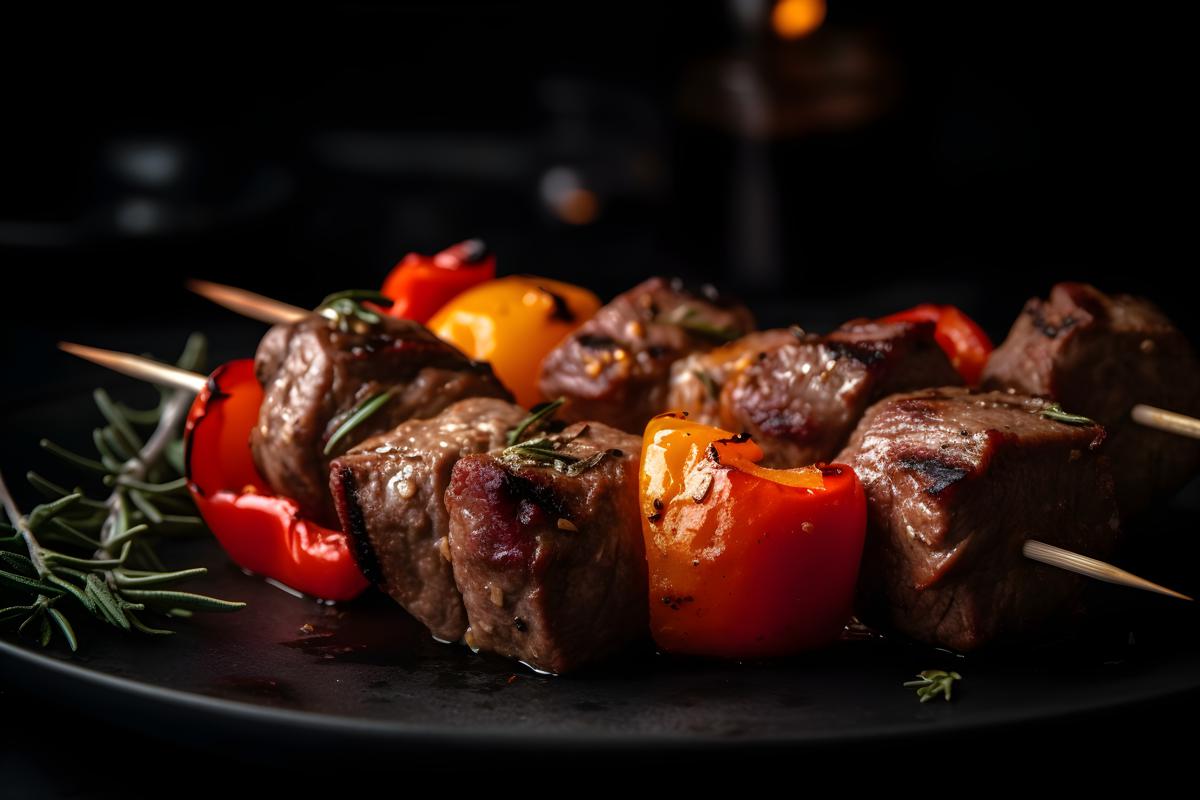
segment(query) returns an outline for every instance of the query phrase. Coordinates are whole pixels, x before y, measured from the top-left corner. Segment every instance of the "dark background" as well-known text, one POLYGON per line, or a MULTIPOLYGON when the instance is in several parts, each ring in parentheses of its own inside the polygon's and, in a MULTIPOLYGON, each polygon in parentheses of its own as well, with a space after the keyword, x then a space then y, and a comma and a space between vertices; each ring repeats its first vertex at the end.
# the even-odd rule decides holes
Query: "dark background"
MULTIPOLYGON (((784 42, 769 29, 770 3, 518 3, 442 2, 278 5, 179 2, 144 7, 21 5, 0 11, 0 67, 5 75, 0 130, 0 274, 4 289, 0 349, 11 383, 0 409, 98 381, 52 349, 59 337, 172 356, 190 328, 208 331, 222 356, 250 354, 263 327, 238 322, 181 289, 187 276, 229 282, 308 307, 338 288, 375 286, 407 251, 435 252, 451 242, 478 235, 493 245, 503 273, 529 272, 585 283, 606 298, 655 273, 707 279, 744 296, 767 323, 829 328, 848 316, 881 314, 927 300, 959 303, 1000 340, 1025 299, 1069 278, 1150 296, 1196 341, 1200 327, 1179 280, 1191 274, 1195 125, 1191 30, 1171 7, 1084 4, 832 2, 827 21, 807 39, 784 42)), ((1105 749, 1164 754, 1178 741, 1163 726, 1163 708, 1018 733, 1040 753, 1105 749)), ((60 729, 42 716, 43 699, 0 690, 6 719, 43 719, 27 729, 8 726, 3 748, 32 794, 94 791, 84 773, 62 772, 42 744, 60 729)), ((868 753, 930 775, 935 761, 976 764, 943 742, 935 753, 888 744, 868 753)), ((98 771, 125 755, 101 726, 79 763, 98 771)), ((986 762, 995 751, 1017 758, 1008 733, 966 743, 986 762)), ((4 427, 5 464, 31 448, 34 434, 4 427)), ((131 741, 170 772, 174 756, 148 738, 131 741)))
POLYGON ((0 254, 6 288, 5 338, 49 316, 103 324, 204 313, 180 288, 187 275, 229 282, 308 306, 340 287, 377 286, 388 268, 408 251, 433 252, 464 237, 483 236, 499 252, 501 272, 530 272, 584 282, 607 298, 649 274, 669 272, 710 279, 756 303, 766 320, 827 328, 844 315, 888 311, 923 299, 960 301, 1000 338, 1026 298, 1072 277, 1152 296, 1194 335, 1189 309, 1166 275, 1184 271, 1190 244, 1186 214, 1194 173, 1189 29, 1169 11, 1147 7, 1103 10, 1094 4, 913 4, 833 1, 824 27, 805 39, 787 43, 769 31, 770 2, 538 4, 445 1, 271 6, 174 3, 169 8, 5 9, 5 121, 0 134, 0 254))

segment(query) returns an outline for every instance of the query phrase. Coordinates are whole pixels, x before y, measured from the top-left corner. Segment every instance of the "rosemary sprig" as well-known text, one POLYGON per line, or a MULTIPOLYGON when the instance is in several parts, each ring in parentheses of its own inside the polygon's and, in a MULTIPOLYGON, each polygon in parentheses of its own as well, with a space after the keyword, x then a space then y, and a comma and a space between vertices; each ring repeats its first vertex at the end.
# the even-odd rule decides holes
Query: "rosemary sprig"
POLYGON ((742 336, 742 331, 732 326, 716 326, 693 307, 688 305, 680 305, 665 317, 664 321, 669 324, 677 326, 694 335, 721 344, 733 341, 742 336))
POLYGON ((363 332, 367 326, 378 325, 382 320, 381 316, 375 311, 365 306, 363 302, 369 302, 388 309, 394 302, 379 292, 370 290, 348 290, 328 295, 314 311, 329 320, 334 326, 343 331, 363 332))
POLYGON ((952 687, 954 682, 963 679, 959 673, 953 671, 933 670, 925 670, 917 674, 917 679, 905 682, 903 686, 909 688, 915 688, 922 704, 935 698, 940 694, 949 702, 952 698, 952 687))
POLYGON ((545 427, 565 402, 565 398, 561 397, 553 401, 539 404, 533 407, 530 414, 526 417, 513 429, 507 434, 507 445, 511 447, 517 444, 534 432, 545 427))
POLYGON ((570 455, 561 449, 568 442, 559 437, 549 437, 543 436, 509 446, 502 451, 499 457, 501 461, 512 467, 532 466, 537 467, 550 467, 571 477, 575 477, 596 466, 608 455, 607 451, 601 450, 585 458, 570 455))
POLYGON ((1044 408, 1040 413, 1045 418, 1071 425, 1096 425, 1097 423, 1092 419, 1079 415, 1071 414, 1063 410, 1060 404, 1056 403, 1052 403, 1044 408))
POLYGON ((325 456, 331 455, 339 442, 352 431, 384 406, 394 396, 395 390, 394 388, 376 394, 361 403, 335 431, 327 442, 323 450, 325 456))
MULTIPOLYGON (((155 409, 130 410, 99 390, 93 395, 107 425, 97 430, 94 437, 100 459, 82 456, 43 439, 42 447, 74 468, 93 475, 98 474, 111 491, 105 499, 90 498, 80 489, 70 490, 33 472, 27 474, 32 487, 48 499, 23 516, 0 475, 0 497, 10 524, 0 523, 0 626, 17 628, 18 633, 46 647, 58 633, 73 652, 79 641, 70 617, 81 611, 122 630, 161 635, 173 632, 148 626, 139 615, 150 612, 174 616, 194 610, 229 611, 244 605, 209 597, 158 588, 205 574, 204 568, 165 571, 151 544, 158 538, 183 530, 202 530, 182 477, 182 446, 178 431, 192 400, 188 392, 165 389, 155 409), (137 429, 151 428, 146 436, 137 429)), ((191 337, 177 365, 185 369, 196 370, 204 360, 205 344, 202 336, 191 337)))

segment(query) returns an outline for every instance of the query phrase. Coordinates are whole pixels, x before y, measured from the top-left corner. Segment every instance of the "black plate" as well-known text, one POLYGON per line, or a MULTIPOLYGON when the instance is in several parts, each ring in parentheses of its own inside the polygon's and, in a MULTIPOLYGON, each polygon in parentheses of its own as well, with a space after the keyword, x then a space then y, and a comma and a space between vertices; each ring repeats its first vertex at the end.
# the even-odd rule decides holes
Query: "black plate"
MULTIPOLYGON (((201 615, 179 624, 176 637, 152 640, 119 634, 98 624, 80 625, 81 650, 73 657, 59 645, 44 651, 7 633, 0 641, 0 669, 42 694, 101 715, 120 708, 122 723, 180 739, 218 735, 225 742, 258 740, 305 747, 340 745, 427 748, 449 743, 497 747, 621 747, 827 744, 956 732, 1117 708, 1200 689, 1200 646, 1191 605, 1116 587, 1096 586, 1100 611, 1089 629, 1072 640, 1021 652, 964 658, 901 642, 874 639, 846 641, 822 654, 768 663, 736 664, 658 656, 648 648, 583 674, 561 678, 542 676, 504 660, 437 643, 396 606, 376 592, 346 605, 326 606, 290 594, 234 567, 210 539, 164 545, 164 554, 172 565, 206 564, 212 570, 196 589, 248 602, 246 610, 230 615, 201 615), (954 702, 921 703, 900 684, 920 669, 952 667, 964 674, 954 702)), ((1200 486, 1195 485, 1130 535, 1133 545, 1121 562, 1184 591, 1196 590, 1200 486)), ((11 485, 31 462, 36 436, 50 431, 70 443, 98 422, 85 394, 69 391, 6 412, 4 464, 11 485)), ((132 384, 113 378, 114 391, 128 396, 132 384)), ((84 369, 78 377, 94 380, 97 373, 84 369)))

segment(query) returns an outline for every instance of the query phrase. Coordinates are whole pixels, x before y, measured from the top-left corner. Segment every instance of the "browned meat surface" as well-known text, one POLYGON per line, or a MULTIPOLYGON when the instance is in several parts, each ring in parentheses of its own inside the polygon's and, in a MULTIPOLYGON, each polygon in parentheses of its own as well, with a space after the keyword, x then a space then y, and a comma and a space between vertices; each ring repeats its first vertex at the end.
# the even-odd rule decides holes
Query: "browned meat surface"
POLYGON ((795 342, 797 337, 790 329, 773 329, 768 331, 753 332, 728 344, 709 351, 695 353, 678 361, 673 365, 669 392, 664 411, 687 411, 692 420, 715 426, 726 424, 721 415, 723 390, 738 375, 756 360, 778 345, 795 342))
POLYGON ((655 277, 618 296, 560 344, 542 361, 539 388, 547 398, 565 397, 567 401, 562 413, 567 420, 596 420, 629 432, 641 433, 650 417, 665 410, 672 364, 683 357, 738 338, 754 328, 754 318, 743 305, 728 303, 715 295, 699 296, 686 291, 679 282, 655 277))
POLYGON ((1090 417, 1108 428, 1107 454, 1114 465, 1119 504, 1125 517, 1135 516, 1153 499, 1177 491, 1200 467, 1200 442, 1140 426, 1130 419, 1130 409, 1140 402, 1195 416, 1200 413, 1200 365, 1189 342, 1151 302, 1125 295, 1109 296, 1086 284, 1064 283, 1054 286, 1048 300, 1030 299, 1007 338, 992 354, 983 376, 984 386, 1048 397, 1060 403, 1066 411, 1090 417))
POLYGON ((465 457, 456 464, 446 497, 454 574, 465 604, 470 626, 466 639, 472 647, 515 658, 536 669, 560 674, 609 655, 646 633, 648 581, 638 502, 639 438, 598 423, 573 424, 557 436, 567 457, 587 460, 603 452, 597 463, 574 475, 550 464, 532 465, 500 452, 465 457))
MULTIPOLYGON (((699 406, 680 405, 679 409, 737 432, 749 432, 764 451, 766 466, 791 467, 831 460, 845 442, 867 406, 887 394, 932 386, 960 384, 961 379, 933 338, 932 323, 881 323, 854 321, 825 336, 808 335, 798 331, 787 336, 760 334, 754 339, 748 364, 742 356, 729 376, 721 376, 719 409, 714 420, 711 400, 699 406)), ((672 399, 684 400, 684 394, 677 390, 672 399)), ((736 356, 736 343, 728 351, 736 356)))
POLYGON ((337 525, 337 516, 328 490, 330 460, 371 435, 388 430, 408 419, 432 417, 455 401, 469 397, 510 398, 486 364, 473 362, 415 322, 386 317, 377 325, 363 326, 363 332, 339 329, 332 321, 315 315, 300 322, 273 327, 261 341, 256 358, 256 374, 265 391, 258 424, 252 432, 250 444, 258 471, 274 491, 297 500, 303 514, 326 525, 337 525), (328 456, 323 452, 334 433, 365 402, 385 391, 393 392, 387 403, 337 443, 328 456))
POLYGON ((920 641, 961 651, 973 650, 994 641, 1032 635, 1079 612, 1085 578, 1034 562, 1021 555, 1024 540, 1034 539, 1097 558, 1108 558, 1118 540, 1118 518, 1109 464, 1100 447, 1105 435, 1101 426, 1068 424, 1043 417, 1047 401, 1005 393, 973 394, 964 389, 947 388, 889 397, 870 408, 837 460, 852 465, 863 482, 868 502, 868 533, 860 582, 859 613, 868 623, 888 626, 920 641))
POLYGON ((355 558, 365 574, 441 640, 459 641, 467 629, 467 616, 451 567, 444 496, 454 465, 466 455, 486 452, 503 445, 509 431, 517 426, 527 412, 512 403, 490 398, 474 398, 457 402, 433 418, 406 421, 391 431, 368 439, 332 462, 329 483, 343 528, 351 538, 355 558))

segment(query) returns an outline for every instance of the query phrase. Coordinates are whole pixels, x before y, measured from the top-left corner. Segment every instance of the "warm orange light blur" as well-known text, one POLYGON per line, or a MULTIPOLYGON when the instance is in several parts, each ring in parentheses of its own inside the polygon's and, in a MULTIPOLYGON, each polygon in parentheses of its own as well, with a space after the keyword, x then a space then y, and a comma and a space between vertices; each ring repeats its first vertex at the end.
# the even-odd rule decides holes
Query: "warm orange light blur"
POLYGON ((797 39, 805 37, 819 28, 825 18, 827 9, 825 0, 778 0, 772 12, 772 27, 777 35, 785 39, 797 39))

